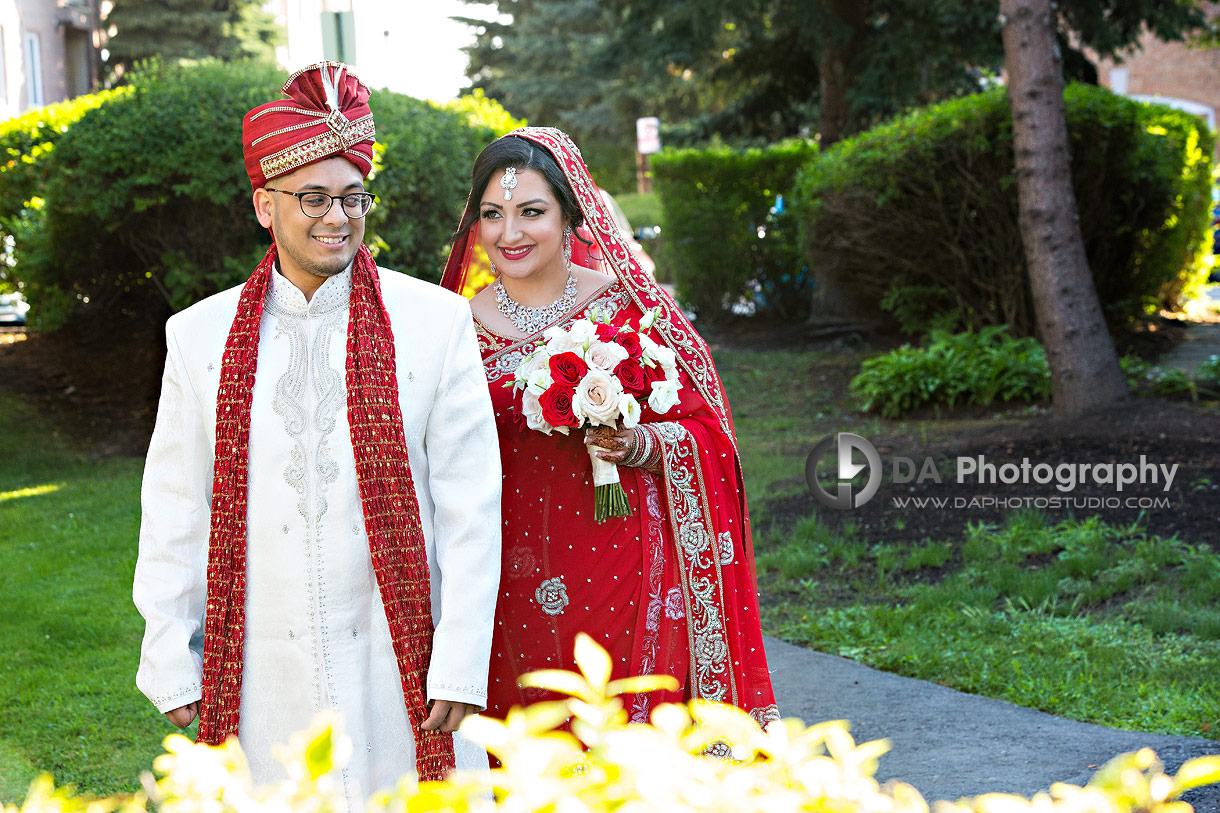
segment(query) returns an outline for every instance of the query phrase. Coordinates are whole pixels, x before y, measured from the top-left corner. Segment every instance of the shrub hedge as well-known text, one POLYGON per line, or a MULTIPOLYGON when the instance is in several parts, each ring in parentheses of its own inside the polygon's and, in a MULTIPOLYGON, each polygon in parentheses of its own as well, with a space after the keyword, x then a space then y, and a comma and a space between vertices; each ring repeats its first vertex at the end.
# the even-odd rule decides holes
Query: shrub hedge
POLYGON ((795 224, 787 211, 775 206, 777 195, 787 195, 798 169, 815 155, 816 147, 811 142, 791 141, 765 148, 736 151, 728 148, 665 150, 654 157, 655 183, 662 204, 664 244, 658 262, 675 281, 679 298, 702 318, 713 320, 723 317, 742 298, 781 318, 800 319, 807 313, 809 277, 799 253, 795 224))
MULTIPOLYGON (((1015 336, 1033 335, 1035 324, 1018 221, 1010 107, 1002 87, 919 111, 835 145, 805 167, 795 185, 792 201, 802 223, 803 249, 823 295, 847 308, 856 319, 895 323, 913 333, 935 324, 941 327, 1009 324, 1015 336)), ((1119 330, 1157 308, 1176 308, 1187 285, 1204 273, 1205 244, 1210 234, 1210 190, 1214 137, 1199 118, 1167 107, 1136 102, 1093 86, 1071 85, 1065 93, 1074 186, 1086 248, 1101 302, 1113 330, 1119 330)))
MULTIPOLYGON (((86 112, 127 91, 123 88, 86 95, 32 110, 0 123, 0 243, 24 231, 23 221, 38 218, 42 203, 41 193, 47 172, 47 161, 57 140, 86 112)), ((0 264, 0 286, 4 286, 7 275, 5 264, 0 264)))
POLYGON ((377 204, 368 216, 366 239, 380 264, 438 283, 447 255, 447 245, 465 206, 471 168, 478 153, 494 138, 524 123, 511 117, 500 105, 484 97, 462 99, 443 107, 390 91, 374 90, 369 101, 377 122, 376 170, 368 182, 368 189, 377 196, 377 204))
MULTIPOLYGON (((190 67, 145 65, 133 75, 125 92, 100 99, 60 136, 45 163, 44 201, 14 219, 16 275, 26 286, 39 327, 51 330, 71 320, 132 318, 158 326, 170 312, 245 280, 265 250, 269 239, 253 215, 241 147, 241 117, 254 106, 277 97, 285 74, 275 66, 254 62, 202 63, 190 67)), ((476 99, 450 111, 389 91, 374 91, 371 101, 378 127, 377 170, 368 183, 379 202, 370 215, 367 237, 381 264, 430 279, 438 279, 445 247, 464 205, 468 173, 478 151, 502 129, 517 125, 494 101, 476 99)), ((23 158, 35 150, 13 145, 23 158)))
POLYGON ((267 239, 251 213, 249 183, 242 164, 241 118, 248 109, 277 95, 283 77, 275 67, 253 63, 215 64, 186 69, 147 64, 131 78, 128 92, 88 112, 62 136, 49 159, 43 216, 17 243, 18 272, 28 286, 39 326, 52 328, 72 318, 94 317, 107 320, 126 316, 159 324, 169 312, 242 280, 254 266, 267 239))

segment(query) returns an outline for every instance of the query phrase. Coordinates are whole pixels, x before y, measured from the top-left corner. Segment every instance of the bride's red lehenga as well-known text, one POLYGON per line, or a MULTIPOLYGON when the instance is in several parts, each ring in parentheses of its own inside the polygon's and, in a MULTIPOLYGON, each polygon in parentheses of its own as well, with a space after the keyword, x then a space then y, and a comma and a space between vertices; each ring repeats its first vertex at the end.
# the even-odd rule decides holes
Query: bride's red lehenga
MULTIPOLYGON (((598 196, 576 148, 564 133, 550 128, 524 128, 513 133, 549 150, 566 174, 605 261, 603 269, 617 278, 555 323, 564 325, 595 310, 618 324, 636 325, 647 309, 657 308, 660 317, 651 335, 677 353, 682 388, 680 404, 662 416, 645 409, 642 425, 661 446, 662 474, 622 466, 618 469, 633 515, 596 523, 591 466, 581 432, 547 435, 524 427, 519 393, 506 386, 522 359, 540 343, 541 334, 513 340, 475 322, 496 416, 504 475, 502 572, 493 642, 487 715, 503 718, 510 708, 547 698, 544 692, 516 687, 522 673, 542 669, 574 669, 573 646, 577 632, 586 632, 612 655, 614 678, 645 674, 668 674, 679 680, 679 690, 626 697, 629 719, 643 723, 656 703, 702 698, 733 704, 749 712, 761 725, 778 717, 762 642, 751 539, 739 458, 727 401, 706 346, 671 299, 638 266, 598 196)), ((476 240, 473 228, 454 248, 442 285, 461 291, 476 240)))

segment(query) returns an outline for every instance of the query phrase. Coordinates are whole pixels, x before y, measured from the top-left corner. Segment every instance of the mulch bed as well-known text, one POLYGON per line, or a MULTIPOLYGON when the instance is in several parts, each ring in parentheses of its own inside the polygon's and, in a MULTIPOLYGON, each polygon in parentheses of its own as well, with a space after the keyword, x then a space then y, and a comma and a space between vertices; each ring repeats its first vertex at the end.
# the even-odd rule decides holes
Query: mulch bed
POLYGON ((887 479, 874 498, 859 508, 843 511, 822 507, 807 492, 768 503, 768 518, 784 523, 816 512, 819 522, 835 529, 852 522, 869 538, 899 543, 959 538, 968 523, 1002 524, 1012 507, 1031 507, 1058 521, 1096 515, 1108 523, 1127 524, 1139 520, 1149 532, 1220 549, 1220 415, 1214 410, 1182 402, 1133 398, 1129 402, 1073 420, 1047 414, 1024 418, 1006 418, 978 425, 960 437, 925 440, 909 436, 867 438, 879 449, 887 479), (1053 484, 981 484, 973 474, 957 480, 957 459, 981 457, 994 466, 1048 463, 1120 463, 1178 464, 1168 491, 1163 483, 1126 485, 1121 493, 1113 485, 1088 482, 1064 493, 1053 484), (917 472, 925 456, 940 462, 941 483, 931 478, 902 484, 887 482, 894 454, 914 459, 917 472), (951 507, 937 508, 933 499, 951 507))

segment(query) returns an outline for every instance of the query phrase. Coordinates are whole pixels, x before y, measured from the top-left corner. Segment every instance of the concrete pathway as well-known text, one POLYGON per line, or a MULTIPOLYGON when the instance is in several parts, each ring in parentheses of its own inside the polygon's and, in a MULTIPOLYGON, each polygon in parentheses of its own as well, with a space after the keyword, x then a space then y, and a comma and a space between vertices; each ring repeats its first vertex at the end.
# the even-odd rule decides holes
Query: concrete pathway
MULTIPOLYGON (((1160 366, 1167 368, 1178 368, 1192 374, 1197 366, 1214 355, 1220 355, 1220 322, 1195 322, 1189 325, 1182 341, 1161 359, 1160 366)), ((1220 284, 1213 284, 1206 287, 1201 298, 1191 303, 1201 309, 1220 308, 1220 284)))
MULTIPOLYGON (((879 761, 878 780, 899 778, 915 786, 929 802, 998 791, 1030 795, 1059 781, 1082 785, 1111 757, 1146 746, 1154 748, 1171 772, 1187 758, 1220 752, 1220 742, 1199 738, 1135 733, 1067 720, 1004 702, 958 692, 938 685, 885 673, 836 656, 820 653, 767 637, 766 646, 781 715, 800 718, 808 724, 835 719, 848 719, 856 742, 889 738, 893 749, 879 761)), ((1220 813, 1220 786, 1196 790, 1186 797, 1199 813, 1220 813)))

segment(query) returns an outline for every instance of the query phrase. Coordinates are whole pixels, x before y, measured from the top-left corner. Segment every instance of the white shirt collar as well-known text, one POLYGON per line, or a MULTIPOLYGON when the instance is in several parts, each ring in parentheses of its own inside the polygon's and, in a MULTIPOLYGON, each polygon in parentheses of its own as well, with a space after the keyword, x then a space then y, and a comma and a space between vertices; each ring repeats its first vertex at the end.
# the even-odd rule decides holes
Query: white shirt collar
POLYGON ((266 303, 276 312, 301 316, 317 316, 327 314, 349 305, 352 282, 352 264, 339 274, 327 278, 308 301, 300 289, 281 273, 277 261, 268 288, 266 303))

